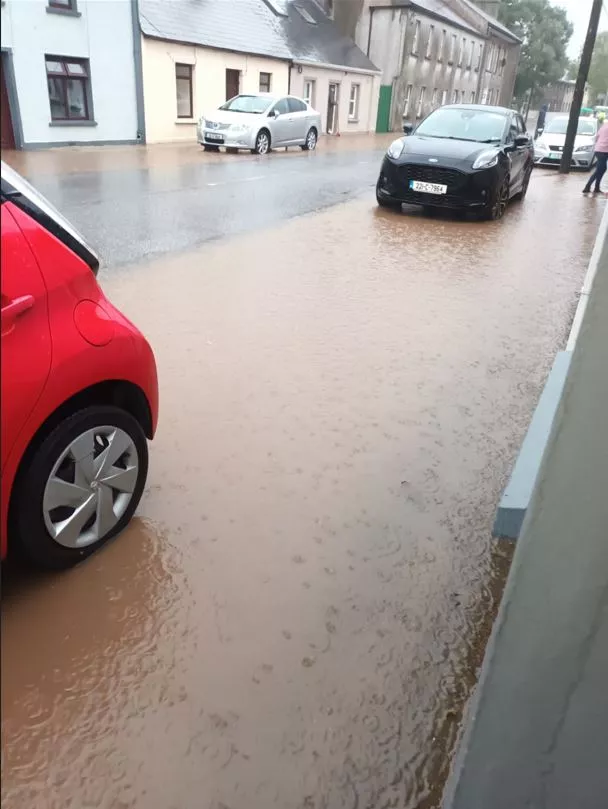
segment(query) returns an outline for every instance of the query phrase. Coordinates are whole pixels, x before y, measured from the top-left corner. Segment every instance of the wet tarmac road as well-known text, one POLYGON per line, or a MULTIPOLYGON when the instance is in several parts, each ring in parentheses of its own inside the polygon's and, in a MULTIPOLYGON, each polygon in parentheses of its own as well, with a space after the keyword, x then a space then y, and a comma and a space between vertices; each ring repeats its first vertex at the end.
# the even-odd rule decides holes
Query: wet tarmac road
POLYGON ((53 578, 14 574, 3 584, 3 797, 5 809, 125 808, 170 809, 424 809, 437 806, 463 704, 472 686, 509 558, 488 536, 496 505, 555 351, 563 344, 604 202, 580 195, 580 177, 537 172, 524 205, 513 205, 502 224, 483 224, 377 211, 371 192, 326 210, 106 275, 105 291, 150 336, 158 357, 162 406, 159 433, 151 449, 150 483, 136 520, 119 540, 76 570, 53 578))

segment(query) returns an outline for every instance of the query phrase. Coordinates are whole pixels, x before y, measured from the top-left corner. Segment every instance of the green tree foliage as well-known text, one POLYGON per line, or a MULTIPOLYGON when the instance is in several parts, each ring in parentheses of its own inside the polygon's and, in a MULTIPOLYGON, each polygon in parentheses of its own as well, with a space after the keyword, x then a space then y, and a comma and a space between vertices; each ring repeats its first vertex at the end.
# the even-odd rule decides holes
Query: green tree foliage
POLYGON ((592 101, 596 100, 599 95, 604 96, 608 90, 608 30, 598 34, 594 50, 588 79, 588 83, 590 88, 592 101))
POLYGON ((522 97, 527 91, 532 90, 533 95, 547 85, 562 78, 569 67, 567 47, 573 32, 573 28, 564 9, 554 6, 547 0, 502 0, 499 9, 499 20, 522 40, 522 50, 515 88, 515 97, 522 97))

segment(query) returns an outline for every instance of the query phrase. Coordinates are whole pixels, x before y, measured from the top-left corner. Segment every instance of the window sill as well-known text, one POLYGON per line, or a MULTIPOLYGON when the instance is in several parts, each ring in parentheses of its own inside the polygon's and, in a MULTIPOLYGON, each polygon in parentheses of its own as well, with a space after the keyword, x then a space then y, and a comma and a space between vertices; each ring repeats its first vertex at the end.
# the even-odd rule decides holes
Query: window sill
POLYGON ((74 127, 78 126, 87 127, 95 127, 98 125, 96 121, 88 120, 73 120, 69 119, 64 121, 58 120, 54 120, 49 122, 49 127, 65 127, 63 126, 74 127))
POLYGON ((174 121, 176 125, 181 125, 185 124, 190 125, 195 124, 199 121, 193 117, 189 118, 178 118, 174 121))
POLYGON ((75 9, 54 7, 52 6, 46 6, 46 12, 50 14, 56 14, 64 16, 81 17, 81 13, 75 9))

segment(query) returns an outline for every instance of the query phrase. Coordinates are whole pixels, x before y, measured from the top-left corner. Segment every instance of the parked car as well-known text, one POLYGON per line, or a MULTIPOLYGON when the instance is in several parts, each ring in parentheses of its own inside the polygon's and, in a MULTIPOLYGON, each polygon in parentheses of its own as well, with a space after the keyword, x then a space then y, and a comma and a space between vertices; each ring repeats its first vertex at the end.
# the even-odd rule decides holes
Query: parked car
MULTIPOLYGON (((569 118, 566 116, 554 118, 548 122, 537 138, 534 145, 535 161, 536 165, 550 165, 559 166, 562 158, 569 118)), ((594 161, 595 157, 595 142, 598 130, 598 121, 591 117, 579 117, 571 165, 580 168, 589 169, 594 161)))
POLYGON ((426 208, 448 208, 477 212, 486 218, 496 220, 502 217, 511 198, 515 196, 523 198, 526 194, 533 167, 533 145, 520 114, 506 108, 477 105, 448 105, 435 110, 415 128, 405 124, 406 135, 391 144, 383 161, 376 188, 376 196, 379 206, 400 208, 402 203, 422 205, 426 208))
POLYGON ((255 154, 264 155, 273 147, 298 145, 304 150, 314 150, 321 132, 321 116, 305 100, 292 96, 277 96, 265 93, 237 95, 222 105, 219 109, 200 119, 198 130, 198 141, 207 150, 218 150, 221 145, 231 152, 246 148, 255 154))
POLYGON ((65 568, 79 562, 120 532, 131 519, 145 487, 148 465, 147 439, 153 439, 157 423, 158 403, 157 373, 153 352, 143 335, 108 301, 97 282, 98 258, 82 237, 59 212, 15 171, 1 162, 1 488, 0 541, 1 558, 16 549, 35 564, 50 568, 65 568))

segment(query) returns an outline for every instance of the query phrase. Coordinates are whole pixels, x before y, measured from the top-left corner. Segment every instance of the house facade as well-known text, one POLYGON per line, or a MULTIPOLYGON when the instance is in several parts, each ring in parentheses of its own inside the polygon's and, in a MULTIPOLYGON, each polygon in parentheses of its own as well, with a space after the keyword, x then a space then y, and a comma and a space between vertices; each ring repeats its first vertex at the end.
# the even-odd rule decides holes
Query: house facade
MULTIPOLYGON (((404 118, 414 123, 443 103, 474 103, 510 106, 520 54, 520 41, 485 9, 467 0, 410 0, 386 2, 382 0, 325 0, 325 7, 345 34, 351 35, 368 56, 382 71, 377 131, 400 130, 404 118)), ((488 9, 498 4, 487 4, 488 9)))
POLYGON ((261 91, 302 96, 321 113, 324 132, 331 134, 374 131, 375 127, 380 79, 380 71, 352 40, 340 32, 339 28, 314 0, 211 0, 199 5, 183 0, 139 0, 146 141, 150 143, 195 140, 198 120, 236 94, 261 91))
POLYGON ((75 144, 137 143, 143 141, 143 103, 138 88, 137 55, 139 39, 135 0, 2 0, 0 15, 2 61, 1 90, 2 148, 37 148, 75 144))

